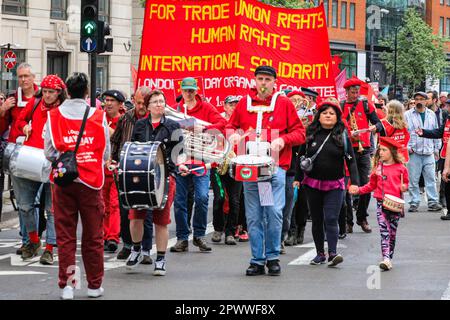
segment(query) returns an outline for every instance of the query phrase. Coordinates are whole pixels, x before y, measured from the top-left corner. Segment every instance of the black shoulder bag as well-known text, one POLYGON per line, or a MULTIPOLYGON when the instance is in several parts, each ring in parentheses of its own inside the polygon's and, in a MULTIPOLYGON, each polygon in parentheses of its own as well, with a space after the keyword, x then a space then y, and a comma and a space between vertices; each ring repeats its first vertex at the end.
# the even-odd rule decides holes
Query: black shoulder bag
MULTIPOLYGON (((303 172, 308 173, 312 171, 313 167, 313 163, 316 158, 319 154, 331 135, 331 132, 330 132, 322 144, 313 156, 309 157, 306 156, 306 154, 302 156, 300 158, 300 167, 303 172)), ((307 145, 306 147, 306 152, 307 154, 307 145)))
POLYGON ((77 165, 76 154, 78 150, 85 127, 88 115, 89 115, 90 107, 86 105, 86 111, 85 111, 82 123, 74 151, 67 151, 61 154, 57 159, 52 162, 52 174, 54 178, 54 183, 62 187, 68 186, 71 183, 79 176, 77 165))

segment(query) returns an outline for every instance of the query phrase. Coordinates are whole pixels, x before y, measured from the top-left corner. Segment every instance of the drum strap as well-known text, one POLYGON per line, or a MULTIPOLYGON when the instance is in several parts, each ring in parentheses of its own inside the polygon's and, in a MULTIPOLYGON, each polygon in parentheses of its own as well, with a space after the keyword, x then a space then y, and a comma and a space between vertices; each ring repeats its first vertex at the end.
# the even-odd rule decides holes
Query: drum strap
POLYGON ((32 120, 32 117, 39 104, 41 100, 41 98, 36 98, 34 103, 32 111, 29 120, 28 118, 28 122, 32 120))

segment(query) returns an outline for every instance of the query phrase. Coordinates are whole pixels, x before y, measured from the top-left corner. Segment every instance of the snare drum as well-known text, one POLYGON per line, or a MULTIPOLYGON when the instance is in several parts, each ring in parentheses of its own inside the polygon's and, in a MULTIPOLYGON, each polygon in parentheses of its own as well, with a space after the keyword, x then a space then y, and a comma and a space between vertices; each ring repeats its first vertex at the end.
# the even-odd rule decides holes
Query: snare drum
POLYGON ((121 150, 120 161, 118 172, 119 179, 118 190, 121 203, 125 209, 163 209, 167 201, 169 184, 168 161, 166 158, 164 145, 160 142, 147 142, 143 143, 137 142, 126 142, 121 150))
POLYGON ((241 155, 234 158, 230 159, 230 165, 229 170, 230 176, 236 180, 236 181, 253 182, 266 180, 271 178, 274 173, 275 168, 274 161, 271 157, 267 156, 245 155, 241 155))
POLYGON ((51 163, 46 158, 44 154, 44 150, 37 148, 20 144, 9 143, 5 150, 3 161, 3 165, 6 172, 20 178, 22 178, 38 182, 48 183, 51 170, 51 163))
POLYGON ((396 197, 392 195, 385 195, 383 199, 383 207, 390 211, 399 213, 403 212, 403 210, 405 202, 403 199, 396 197))

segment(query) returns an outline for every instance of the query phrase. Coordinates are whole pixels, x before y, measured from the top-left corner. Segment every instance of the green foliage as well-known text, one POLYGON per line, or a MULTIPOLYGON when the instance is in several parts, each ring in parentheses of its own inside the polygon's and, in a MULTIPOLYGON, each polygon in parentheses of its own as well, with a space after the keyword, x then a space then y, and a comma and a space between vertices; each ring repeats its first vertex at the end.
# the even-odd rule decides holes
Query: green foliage
MULTIPOLYGON (((444 38, 438 35, 434 35, 431 27, 427 25, 418 13, 413 9, 408 9, 398 30, 397 47, 398 51, 397 56, 397 83, 401 83, 409 88, 410 93, 414 92, 421 84, 425 79, 430 78, 433 80, 443 78, 445 69, 449 65, 446 61, 446 55, 444 47, 444 38)), ((392 75, 394 72, 394 56, 395 47, 394 34, 390 39, 385 39, 379 44, 390 48, 390 52, 385 51, 381 54, 381 58, 387 69, 392 75)))
POLYGON ((290 8, 310 8, 315 7, 313 3, 303 1, 301 2, 298 0, 260 0, 260 2, 279 7, 290 8))

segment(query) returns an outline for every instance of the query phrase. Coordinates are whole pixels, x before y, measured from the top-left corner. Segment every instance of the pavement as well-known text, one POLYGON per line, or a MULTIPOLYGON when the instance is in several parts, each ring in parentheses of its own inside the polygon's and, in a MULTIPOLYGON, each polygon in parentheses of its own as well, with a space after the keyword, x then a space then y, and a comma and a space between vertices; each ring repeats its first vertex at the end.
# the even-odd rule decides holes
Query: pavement
MULTIPOLYGON (((212 195, 210 195, 210 210, 207 240, 214 250, 210 253, 201 253, 190 241, 189 252, 179 253, 167 252, 167 274, 163 277, 152 276, 153 265, 139 267, 135 273, 128 273, 122 261, 117 261, 114 254, 105 254, 105 275, 103 285, 106 294, 101 299, 136 300, 196 300, 199 304, 204 300, 320 300, 328 299, 347 300, 450 300, 450 221, 440 221, 441 212, 428 212, 424 201, 418 213, 406 213, 406 217, 400 220, 396 250, 393 262, 394 268, 387 272, 381 272, 377 265, 381 259, 380 246, 380 237, 375 215, 375 201, 371 201, 368 220, 374 232, 367 234, 355 225, 353 234, 349 234, 346 239, 340 240, 338 250, 344 257, 344 262, 337 267, 331 268, 325 265, 311 266, 309 260, 315 253, 311 232, 311 225, 308 221, 304 244, 287 248, 287 254, 279 256, 283 273, 277 277, 267 276, 247 277, 245 273, 250 256, 249 243, 239 243, 235 246, 211 242, 212 227, 211 222, 212 195)), ((18 221, 12 213, 13 219, 4 220, 0 234, 0 300, 7 299, 59 299, 59 290, 57 286, 57 263, 53 266, 41 266, 37 258, 25 263, 13 252, 21 245, 17 229, 18 221)), ((86 283, 83 279, 80 289, 75 291, 75 299, 86 299, 86 283)), ((170 247, 175 241, 175 225, 172 211, 172 223, 170 227, 170 247)), ((77 260, 84 280, 84 275, 78 243, 77 260)))

